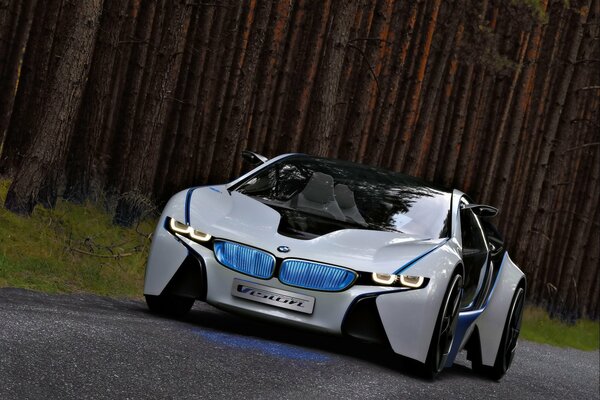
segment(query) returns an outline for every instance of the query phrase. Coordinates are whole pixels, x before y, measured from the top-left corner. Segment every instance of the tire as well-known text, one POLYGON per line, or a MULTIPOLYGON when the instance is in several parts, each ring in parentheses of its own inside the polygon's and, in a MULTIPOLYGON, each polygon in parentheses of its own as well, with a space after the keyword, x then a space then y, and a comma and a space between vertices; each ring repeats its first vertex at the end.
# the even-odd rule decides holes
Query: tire
POLYGON ((457 271, 453 275, 451 279, 442 302, 436 323, 425 363, 420 366, 425 377, 431 379, 435 378, 444 368, 453 342, 458 320, 458 315, 462 294, 462 285, 463 279, 461 274, 457 271))
POLYGON ((500 380, 505 374, 509 368, 513 360, 516 347, 521 326, 524 301, 525 297, 525 290, 523 286, 518 286, 513 297, 505 323, 497 355, 495 361, 494 366, 485 366, 481 364, 480 358, 472 362, 472 368, 476 373, 486 376, 491 379, 496 380, 500 380))
POLYGON ((194 303, 195 299, 173 295, 162 295, 158 296, 150 295, 145 295, 147 305, 150 311, 154 313, 174 317, 180 317, 186 314, 190 310, 194 303))

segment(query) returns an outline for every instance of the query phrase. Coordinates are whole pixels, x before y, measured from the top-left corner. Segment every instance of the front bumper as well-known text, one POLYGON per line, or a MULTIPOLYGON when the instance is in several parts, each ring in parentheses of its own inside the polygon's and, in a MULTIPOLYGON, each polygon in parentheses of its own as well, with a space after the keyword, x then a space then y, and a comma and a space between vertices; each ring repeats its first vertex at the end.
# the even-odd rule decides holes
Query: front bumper
POLYGON ((438 286, 434 284, 418 290, 409 290, 390 287, 355 285, 341 292, 325 292, 292 287, 281 283, 278 278, 264 279, 254 278, 226 268, 217 261, 212 250, 184 238, 172 235, 159 223, 153 242, 146 272, 144 294, 160 295, 167 287, 179 269, 191 258, 197 260, 205 283, 202 296, 195 296, 218 308, 264 320, 331 334, 344 334, 368 341, 389 344, 396 353, 421 361, 425 360, 439 306, 436 296, 432 297, 431 289, 438 286), (233 296, 232 287, 236 279, 280 290, 314 298, 314 308, 311 315, 233 296))

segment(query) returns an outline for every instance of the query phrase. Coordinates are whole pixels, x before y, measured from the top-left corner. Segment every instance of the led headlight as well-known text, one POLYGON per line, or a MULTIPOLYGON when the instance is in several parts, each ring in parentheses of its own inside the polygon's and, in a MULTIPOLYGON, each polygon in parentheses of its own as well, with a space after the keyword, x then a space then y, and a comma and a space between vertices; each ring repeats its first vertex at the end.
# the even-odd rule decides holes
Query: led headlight
POLYGON ((391 285, 395 283, 397 281, 398 277, 397 275, 381 273, 373 273, 372 276, 373 281, 380 284, 387 285, 391 285))
POLYGON ((201 242, 206 242, 211 239, 211 235, 200 231, 196 230, 190 226, 176 220, 172 218, 168 217, 167 220, 167 227, 170 232, 179 234, 194 241, 201 242))
POLYGON ((399 274, 399 279, 401 284, 408 287, 417 288, 421 287, 425 281, 423 277, 416 276, 400 275, 399 274))
POLYGON ((372 273, 372 280, 378 284, 391 286, 391 285, 408 287, 413 288, 419 288, 423 287, 425 282, 425 278, 419 276, 399 275, 390 274, 384 273, 372 273))

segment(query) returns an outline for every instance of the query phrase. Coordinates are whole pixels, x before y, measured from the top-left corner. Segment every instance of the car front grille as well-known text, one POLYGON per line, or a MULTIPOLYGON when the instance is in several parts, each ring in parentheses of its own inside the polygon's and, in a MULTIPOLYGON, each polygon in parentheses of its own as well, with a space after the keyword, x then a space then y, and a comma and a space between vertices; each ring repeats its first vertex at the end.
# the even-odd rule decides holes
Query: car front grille
MULTIPOLYGON (((278 275, 279 280, 284 284, 307 289, 332 292, 345 290, 352 285, 358 276, 356 272, 345 268, 297 259, 282 260, 278 275)), ((216 240, 214 244, 214 253, 218 262, 228 268, 246 275, 262 279, 269 279, 274 276, 276 264, 276 258, 270 253, 251 247, 228 241, 216 240)))
POLYGON ((355 281, 357 274, 350 270, 334 266, 299 260, 289 259, 291 260, 284 260, 281 266, 279 274, 279 279, 282 283, 293 286, 309 289, 325 291, 340 291, 346 289, 355 281))
POLYGON ((275 258, 269 253, 250 247, 231 242, 223 241, 214 241, 214 251, 217 261, 223 265, 231 269, 247 275, 263 279, 268 279, 272 277, 275 267, 275 258))

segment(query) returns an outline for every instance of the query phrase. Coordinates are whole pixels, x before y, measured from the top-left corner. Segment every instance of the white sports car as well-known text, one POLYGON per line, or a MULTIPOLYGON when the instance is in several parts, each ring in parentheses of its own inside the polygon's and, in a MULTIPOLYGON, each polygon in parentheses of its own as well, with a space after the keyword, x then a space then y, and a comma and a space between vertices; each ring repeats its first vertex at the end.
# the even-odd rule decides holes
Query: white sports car
POLYGON ((498 213, 493 207, 475 204, 461 191, 444 189, 409 176, 359 164, 298 154, 282 155, 270 160, 251 152, 244 152, 244 158, 259 166, 229 184, 191 188, 174 195, 166 205, 155 232, 146 271, 144 293, 150 311, 180 316, 190 309, 195 300, 201 300, 221 309, 291 326, 353 337, 364 341, 380 343, 399 355, 417 361, 425 374, 432 377, 453 363, 458 352, 465 349, 474 369, 495 379, 500 379, 511 365, 518 337, 526 287, 525 276, 507 255, 500 235, 487 218, 498 213))

